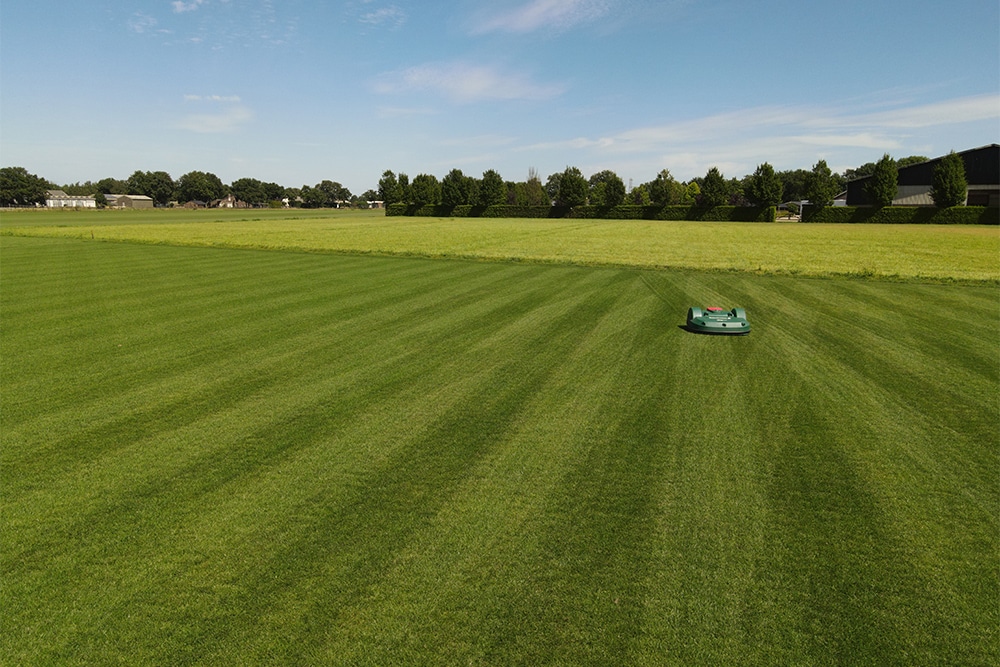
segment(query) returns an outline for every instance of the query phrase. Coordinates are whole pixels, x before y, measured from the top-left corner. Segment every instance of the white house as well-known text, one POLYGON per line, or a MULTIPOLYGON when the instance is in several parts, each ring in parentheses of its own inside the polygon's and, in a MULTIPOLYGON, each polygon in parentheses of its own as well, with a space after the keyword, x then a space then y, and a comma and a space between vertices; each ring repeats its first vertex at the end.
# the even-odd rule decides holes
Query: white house
POLYGON ((63 190, 48 190, 46 196, 45 206, 49 208, 96 208, 97 206, 94 196, 75 196, 67 195, 63 190))

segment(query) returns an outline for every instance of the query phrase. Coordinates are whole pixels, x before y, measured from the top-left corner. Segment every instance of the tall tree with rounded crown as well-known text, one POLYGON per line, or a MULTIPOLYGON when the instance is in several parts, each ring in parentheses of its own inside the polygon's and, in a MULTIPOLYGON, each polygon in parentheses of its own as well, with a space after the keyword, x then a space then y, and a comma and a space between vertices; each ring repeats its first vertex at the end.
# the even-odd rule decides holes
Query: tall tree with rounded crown
POLYGON ((943 158, 935 169, 932 180, 931 197, 937 207, 943 208, 963 205, 966 201, 968 186, 963 159, 952 150, 948 155, 943 158))
POLYGON ((723 176, 717 167, 712 167, 707 173, 703 181, 701 188, 701 205, 708 207, 720 206, 728 203, 729 199, 729 188, 723 176))
POLYGON ((896 196, 898 188, 898 170, 895 160, 886 153, 876 164, 865 189, 875 207, 881 208, 891 205, 896 196))

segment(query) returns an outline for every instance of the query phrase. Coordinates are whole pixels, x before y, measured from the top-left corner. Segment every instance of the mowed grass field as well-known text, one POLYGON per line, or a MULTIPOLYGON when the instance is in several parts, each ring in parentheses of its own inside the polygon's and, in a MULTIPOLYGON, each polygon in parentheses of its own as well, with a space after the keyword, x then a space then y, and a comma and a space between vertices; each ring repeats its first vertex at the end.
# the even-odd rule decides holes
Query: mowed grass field
POLYGON ((189 210, 134 211, 31 211, 4 213, 0 228, 2 233, 144 243, 382 255, 607 266, 749 272, 761 275, 853 276, 944 281, 1000 283, 1000 228, 984 226, 925 225, 842 225, 779 223, 764 224, 603 220, 489 219, 386 217, 382 211, 267 210, 189 210))
MULTIPOLYGON (((167 245, 199 241, 169 238, 102 244, 68 215, 74 238, 0 236, 0 566, 0 654, 6 664, 609 664, 992 665, 1000 659, 999 475, 1000 297, 996 283, 950 284, 636 268, 608 250, 598 267, 526 262, 458 261, 167 245), (745 306, 754 329, 747 337, 705 337, 681 329, 688 305, 745 306)), ((889 262, 871 268, 879 275, 906 275, 889 262)), ((965 256, 959 246, 950 253, 958 274, 965 256)))

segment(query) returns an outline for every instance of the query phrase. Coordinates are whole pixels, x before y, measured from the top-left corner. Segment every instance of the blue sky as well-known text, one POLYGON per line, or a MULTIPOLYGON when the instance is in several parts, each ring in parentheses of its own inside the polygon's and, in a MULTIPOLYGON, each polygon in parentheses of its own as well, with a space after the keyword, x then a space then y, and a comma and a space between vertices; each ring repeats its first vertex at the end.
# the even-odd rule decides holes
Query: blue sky
POLYGON ((607 168, 638 185, 666 168, 683 181, 718 166, 727 177, 741 177, 766 160, 779 170, 810 167, 821 158, 838 172, 883 156, 936 155, 1000 141, 1000 4, 995 0, 842 0, 836 3, 775 0, 352 0, 341 2, 257 0, 103 0, 69 3, 51 0, 4 0, 0 8, 0 161, 60 183, 126 177, 136 170, 169 172, 175 179, 190 170, 212 171, 226 183, 247 176, 291 187, 334 179, 358 194, 375 187, 383 170, 443 176, 454 167, 474 176, 495 168, 507 180, 524 180, 532 167, 541 177, 574 165, 588 175, 607 168))

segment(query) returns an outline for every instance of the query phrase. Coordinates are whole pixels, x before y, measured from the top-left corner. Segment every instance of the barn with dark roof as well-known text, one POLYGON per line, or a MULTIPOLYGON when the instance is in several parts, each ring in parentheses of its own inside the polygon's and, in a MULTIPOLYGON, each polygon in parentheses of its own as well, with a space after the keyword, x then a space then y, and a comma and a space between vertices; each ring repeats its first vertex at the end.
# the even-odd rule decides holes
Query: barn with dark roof
MULTIPOLYGON (((1000 206, 1000 144, 992 144, 958 153, 964 163, 968 187, 967 194, 967 206, 1000 206)), ((927 161, 898 169, 898 191, 891 205, 898 206, 934 206, 930 194, 934 173, 943 156, 927 161)), ((867 176, 848 182, 847 187, 847 206, 871 206, 872 201, 866 190, 871 177, 867 176)))

